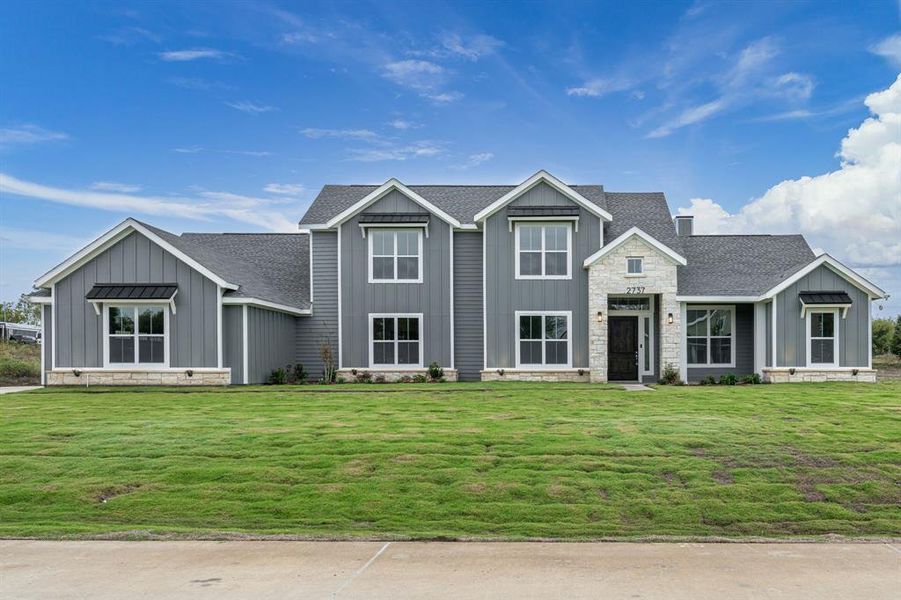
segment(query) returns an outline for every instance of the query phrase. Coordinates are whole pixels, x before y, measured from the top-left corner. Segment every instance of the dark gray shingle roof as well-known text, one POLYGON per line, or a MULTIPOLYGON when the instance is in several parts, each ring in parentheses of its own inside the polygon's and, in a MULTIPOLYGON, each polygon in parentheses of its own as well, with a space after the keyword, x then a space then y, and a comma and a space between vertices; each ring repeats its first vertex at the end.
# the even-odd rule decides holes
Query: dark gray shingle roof
POLYGON ((636 193, 605 192, 607 208, 613 218, 611 222, 605 224, 605 243, 612 241, 633 227, 638 227, 645 232, 675 251, 681 253, 681 239, 677 235, 665 196, 662 192, 636 193))
POLYGON ((240 289, 227 292, 226 296, 252 297, 300 309, 310 309, 309 278, 309 242, 307 234, 281 233, 221 233, 217 234, 197 233, 186 233, 179 236, 142 222, 146 227, 201 264, 230 283, 238 285, 240 289))
POLYGON ((680 238, 682 252, 687 260, 687 266, 679 267, 678 280, 678 295, 759 295, 770 289, 811 262, 815 257, 802 235, 698 235, 680 238))
MULTIPOLYGON (((462 223, 472 223, 477 213, 515 188, 515 185, 410 185, 410 189, 438 208, 455 218, 462 223)), ((375 185, 325 185, 301 220, 300 225, 323 224, 380 187, 375 185)), ((602 209, 606 209, 605 193, 601 185, 572 185, 571 188, 602 209)))

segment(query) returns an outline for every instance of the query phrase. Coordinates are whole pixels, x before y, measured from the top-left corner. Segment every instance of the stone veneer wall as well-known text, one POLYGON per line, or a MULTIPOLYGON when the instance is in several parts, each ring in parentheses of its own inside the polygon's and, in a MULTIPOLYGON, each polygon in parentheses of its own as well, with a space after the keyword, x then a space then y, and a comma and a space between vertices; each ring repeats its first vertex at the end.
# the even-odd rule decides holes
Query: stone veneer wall
MULTIPOLYGON (((395 382, 406 376, 411 377, 418 375, 427 375, 428 370, 424 368, 416 368, 414 369, 382 370, 383 369, 339 369, 337 372, 337 377, 341 377, 349 382, 353 382, 355 378, 354 370, 358 373, 368 372, 372 374, 373 378, 380 376, 384 377, 386 382, 395 382)), ((458 373, 456 369, 443 368, 445 381, 453 382, 457 381, 458 373)))
POLYGON ((123 370, 81 370, 80 375, 76 376, 71 369, 47 371, 47 385, 68 385, 87 386, 92 385, 117 386, 162 385, 185 386, 225 386, 230 384, 231 372, 230 368, 220 369, 212 369, 207 368, 193 370, 193 376, 189 377, 185 370, 170 371, 152 370, 143 371, 123 370))
POLYGON ((628 287, 645 287, 644 295, 658 294, 659 321, 656 325, 660 341, 660 351, 657 357, 661 374, 667 363, 679 370, 681 350, 681 316, 679 304, 676 300, 677 286, 677 266, 672 260, 637 236, 633 237, 589 266, 589 358, 590 378, 592 382, 606 382, 608 366, 608 295, 625 296, 628 287), (629 256, 643 256, 643 276, 627 276, 627 260, 629 256), (599 311, 603 313, 603 321, 598 323, 596 316, 599 311), (673 324, 667 324, 667 314, 673 314, 673 324))
POLYGON ((505 369, 501 375, 498 369, 481 370, 481 381, 518 381, 541 382, 564 382, 585 383, 589 382, 589 372, 586 368, 581 375, 578 370, 566 371, 539 371, 515 370, 505 369))
POLYGON ((763 380, 772 383, 787 383, 841 381, 856 382, 877 383, 876 370, 863 368, 857 369, 858 372, 856 376, 851 369, 831 370, 808 369, 796 368, 794 374, 791 374, 789 368, 762 368, 763 380))

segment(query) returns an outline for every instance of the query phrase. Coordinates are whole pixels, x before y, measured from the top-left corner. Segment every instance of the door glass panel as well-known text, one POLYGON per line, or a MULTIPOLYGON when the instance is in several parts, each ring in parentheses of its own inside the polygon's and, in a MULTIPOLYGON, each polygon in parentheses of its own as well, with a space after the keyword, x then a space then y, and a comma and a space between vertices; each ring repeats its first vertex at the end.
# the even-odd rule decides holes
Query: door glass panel
POLYGON ((651 346, 650 333, 650 317, 644 317, 643 322, 643 326, 644 330, 643 335, 643 350, 644 368, 647 372, 651 370, 650 350, 651 346))

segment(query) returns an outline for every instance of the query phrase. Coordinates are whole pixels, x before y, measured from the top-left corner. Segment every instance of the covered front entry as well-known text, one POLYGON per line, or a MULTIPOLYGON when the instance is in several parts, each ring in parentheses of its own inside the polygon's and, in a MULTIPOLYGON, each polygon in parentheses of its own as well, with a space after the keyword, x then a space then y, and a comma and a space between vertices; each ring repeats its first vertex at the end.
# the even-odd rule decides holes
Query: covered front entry
POLYGON ((635 381, 639 379, 639 324, 637 316, 611 316, 609 320, 608 351, 608 380, 615 381, 635 381))

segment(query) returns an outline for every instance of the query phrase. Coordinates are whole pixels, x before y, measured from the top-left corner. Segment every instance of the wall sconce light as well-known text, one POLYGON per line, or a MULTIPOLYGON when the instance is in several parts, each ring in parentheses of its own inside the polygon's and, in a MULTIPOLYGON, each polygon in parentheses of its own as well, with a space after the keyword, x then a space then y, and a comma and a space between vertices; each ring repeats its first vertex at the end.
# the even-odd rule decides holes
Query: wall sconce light
POLYGON ((857 376, 859 372, 859 369, 855 368, 853 369, 852 370, 852 374, 853 376, 857 376))
POLYGON ((186 374, 189 378, 193 377, 194 373, 195 372, 191 369, 187 369, 189 370, 186 370, 186 374))
POLYGON ((73 373, 75 377, 80 377, 82 371, 78 369, 73 369, 72 372, 73 373))
POLYGON ((673 325, 674 318, 672 313, 668 313, 667 319, 667 323, 671 325, 672 323, 673 325))
POLYGON ((503 369, 497 369, 497 371, 496 371, 499 376, 504 376, 505 372, 505 370, 503 369))
POLYGON ((603 321, 603 313, 602 311, 598 311, 596 317, 598 323, 604 322, 603 321))
POLYGON ((796 371, 796 369, 792 367, 789 370, 790 375, 794 375, 796 371))

